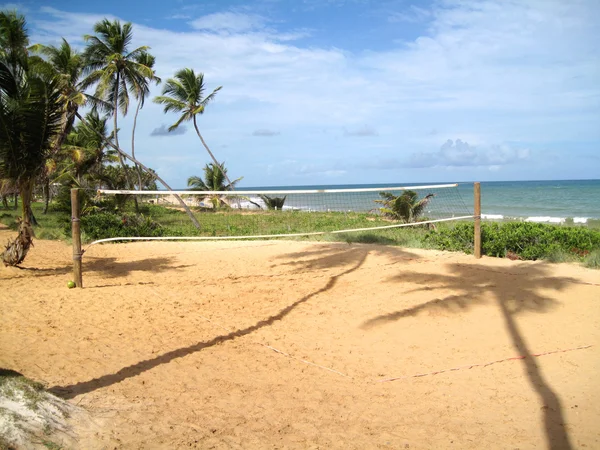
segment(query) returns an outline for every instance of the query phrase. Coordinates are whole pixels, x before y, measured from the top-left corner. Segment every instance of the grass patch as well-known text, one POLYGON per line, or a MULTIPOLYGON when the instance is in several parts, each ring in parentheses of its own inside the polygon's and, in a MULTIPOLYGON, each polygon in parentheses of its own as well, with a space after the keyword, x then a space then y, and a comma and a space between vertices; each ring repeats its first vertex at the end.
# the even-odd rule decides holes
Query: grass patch
POLYGON ((0 394, 10 399, 17 399, 18 394, 22 395, 28 406, 33 410, 37 409, 39 402, 44 400, 44 396, 45 392, 44 387, 41 383, 31 380, 14 371, 6 369, 0 369, 0 394))
MULTIPOLYGON (((378 215, 354 212, 312 212, 288 210, 278 211, 242 211, 224 208, 219 210, 192 208, 202 228, 197 230, 182 209, 151 204, 141 204, 140 214, 135 214, 132 205, 128 205, 125 211, 116 211, 113 206, 105 206, 100 212, 96 206, 87 209, 95 212, 81 215, 82 242, 87 243, 101 238, 140 236, 193 236, 214 237, 235 235, 242 236, 293 234, 388 226, 395 223, 378 215)), ((600 261, 600 221, 589 220, 587 226, 577 225, 573 226, 520 222, 483 222, 482 227, 482 254, 491 256, 530 260, 544 259, 553 262, 565 262, 580 261, 589 267, 598 268, 600 261)), ((347 233, 291 237, 287 239, 391 245, 413 248, 426 248, 473 253, 473 222, 445 222, 436 224, 436 229, 419 226, 347 233)), ((42 239, 61 239, 69 242, 71 233, 69 215, 61 208, 52 205, 48 214, 42 214, 44 203, 36 202, 31 205, 40 226, 35 227, 36 237, 42 239)), ((20 211, 0 209, 0 221, 16 230, 16 217, 20 211)))
MULTIPOLYGON (((44 204, 41 202, 32 202, 32 210, 39 225, 34 228, 35 236, 40 239, 62 240, 66 238, 64 230, 64 224, 69 222, 69 215, 64 213, 54 211, 50 211, 46 214, 43 214, 44 204)), ((0 203, 0 222, 13 230, 17 231, 17 219, 21 214, 21 209, 15 210, 11 207, 4 210, 0 203)))
POLYGON ((590 254, 585 257, 584 262, 584 266, 588 268, 596 269, 600 269, 600 249, 598 249, 591 252, 590 253, 590 254))

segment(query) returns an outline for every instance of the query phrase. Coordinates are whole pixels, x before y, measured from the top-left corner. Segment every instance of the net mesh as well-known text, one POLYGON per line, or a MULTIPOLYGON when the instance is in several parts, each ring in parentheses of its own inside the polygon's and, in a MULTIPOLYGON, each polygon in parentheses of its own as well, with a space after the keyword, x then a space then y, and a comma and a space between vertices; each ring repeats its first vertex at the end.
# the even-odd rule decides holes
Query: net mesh
MULTIPOLYGON (((473 213, 465 203, 456 184, 448 185, 393 187, 359 189, 231 191, 132 191, 99 190, 98 194, 104 199, 112 197, 122 213, 135 214, 133 198, 137 199, 138 209, 146 218, 160 225, 161 230, 157 237, 183 237, 209 239, 294 236, 390 229, 436 222, 471 218, 473 213), (200 230, 194 227, 175 196, 179 195, 191 209, 201 225, 200 230)), ((114 240, 118 240, 118 236, 108 236, 114 240)), ((144 238, 142 229, 139 237, 144 238)))

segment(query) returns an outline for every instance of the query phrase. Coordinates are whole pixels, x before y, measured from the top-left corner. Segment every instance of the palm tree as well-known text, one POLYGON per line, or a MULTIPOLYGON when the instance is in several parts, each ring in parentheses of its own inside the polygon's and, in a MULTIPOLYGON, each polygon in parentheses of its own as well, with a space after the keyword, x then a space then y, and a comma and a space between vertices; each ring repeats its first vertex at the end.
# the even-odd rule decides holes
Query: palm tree
MULTIPOLYGON (((130 102, 129 95, 130 90, 135 92, 146 83, 145 79, 152 79, 154 74, 151 68, 137 61, 150 47, 142 46, 130 51, 130 45, 133 37, 132 32, 132 24, 128 22, 122 25, 119 20, 110 21, 105 19, 95 24, 94 29, 95 35, 85 35, 84 39, 88 44, 84 52, 86 77, 83 83, 84 88, 97 84, 95 96, 106 100, 113 105, 113 129, 115 145, 119 148, 118 133, 118 111, 120 110, 123 115, 127 114, 130 102)), ((127 175, 127 169, 123 156, 119 151, 119 160, 127 175)), ((132 183, 128 181, 129 187, 133 187, 132 183)))
POLYGON ((29 42, 26 26, 25 17, 19 14, 15 11, 2 11, 0 14, 0 58, 2 58, 4 65, 9 68, 14 72, 28 69, 28 53, 27 49, 29 42))
MULTIPOLYGON (((84 67, 84 60, 81 54, 74 49, 64 38, 59 47, 37 44, 30 47, 30 51, 42 55, 43 59, 35 59, 36 70, 45 72, 49 76, 57 77, 60 81, 62 97, 64 102, 63 123, 62 129, 54 142, 50 157, 54 159, 58 157, 66 138, 72 130, 79 107, 89 104, 109 111, 113 106, 94 96, 84 94, 84 86, 82 78, 84 67)), ((51 173, 45 171, 41 174, 45 193, 45 204, 44 213, 47 212, 50 194, 49 186, 51 173)), ((59 164, 59 160, 46 167, 51 168, 59 164)))
POLYGON ((387 192, 381 192, 380 195, 384 200, 375 200, 376 203, 385 205, 379 209, 384 216, 397 220, 401 220, 406 223, 411 223, 417 221, 424 211, 426 206, 435 195, 430 193, 420 200, 416 191, 409 190, 405 190, 399 197, 387 192))
MULTIPOLYGON (((137 122, 137 118, 140 110, 144 105, 145 98, 149 95, 149 81, 154 81, 158 85, 162 80, 156 75, 154 70, 152 70, 152 74, 150 78, 145 78, 143 84, 135 87, 134 95, 138 98, 138 103, 135 114, 132 131, 132 155, 135 159, 135 133, 137 122)), ((142 52, 136 59, 137 62, 151 69, 153 69, 155 62, 155 57, 146 52, 142 52)), ((142 188, 142 177, 141 168, 136 163, 136 167, 138 178, 138 186, 141 191, 142 188)))
MULTIPOLYGON (((173 190, 155 171, 149 168, 137 159, 125 152, 112 141, 107 139, 96 130, 93 127, 87 120, 78 113, 75 115, 81 122, 85 126, 93 132, 103 140, 107 146, 114 150, 118 155, 131 161, 138 166, 154 180, 160 183, 169 191, 173 190)), ((178 201, 196 228, 201 230, 201 227, 198 221, 186 203, 181 198, 178 194, 173 195, 178 201)))
POLYGON ((282 210, 287 196, 281 197, 273 197, 265 195, 260 195, 258 196, 262 199, 266 206, 268 210, 282 210))
MULTIPOLYGON (((235 186, 243 177, 238 178, 232 182, 227 178, 227 170, 225 167, 223 162, 217 166, 213 163, 206 164, 203 170, 204 172, 204 179, 197 176, 192 176, 188 178, 188 186, 191 190, 204 191, 231 191, 235 186)), ((228 204, 223 197, 215 194, 208 196, 209 201, 212 203, 214 208, 228 204)), ((207 199, 207 196, 202 197, 207 199)))
MULTIPOLYGON (((182 122, 191 120, 198 135, 203 145, 213 161, 215 169, 221 166, 220 165, 206 143, 198 128, 196 115, 203 114, 208 103, 213 100, 222 86, 217 87, 212 93, 204 97, 205 88, 204 81, 204 74, 200 72, 197 76, 193 69, 186 68, 178 71, 173 78, 168 79, 162 91, 163 96, 154 97, 154 102, 164 105, 164 113, 172 111, 177 112, 181 112, 182 114, 175 124, 169 127, 169 132, 177 129, 182 122)), ((225 173, 222 174, 233 189, 235 183, 231 182, 225 173)))
POLYGON ((61 129, 62 107, 60 84, 57 79, 30 69, 27 50, 28 39, 24 17, 13 13, 0 12, 0 42, 2 46, 0 52, 0 178, 14 182, 18 187, 22 202, 22 214, 16 239, 8 244, 1 256, 5 265, 19 265, 25 258, 33 240, 31 201, 35 180, 43 169, 54 140, 61 129))
POLYGON ((101 117, 95 108, 86 115, 87 126, 79 121, 67 138, 66 142, 62 149, 62 169, 58 178, 61 182, 71 185, 82 186, 85 177, 92 180, 102 176, 105 164, 118 161, 116 154, 112 149, 108 150, 106 142, 110 139, 107 124, 108 117, 101 117))

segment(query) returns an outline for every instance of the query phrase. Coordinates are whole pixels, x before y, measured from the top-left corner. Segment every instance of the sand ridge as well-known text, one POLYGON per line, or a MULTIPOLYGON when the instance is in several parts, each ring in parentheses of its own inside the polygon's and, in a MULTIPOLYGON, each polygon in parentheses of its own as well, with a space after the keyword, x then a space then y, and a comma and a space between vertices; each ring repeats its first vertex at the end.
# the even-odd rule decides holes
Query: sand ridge
MULTIPOLYGON (((573 265, 513 261, 440 252, 369 245, 274 241, 180 243, 176 242, 128 243, 92 247, 84 256, 84 290, 68 290, 65 283, 71 279, 71 248, 62 242, 37 241, 22 269, 0 268, 0 365, 52 386, 52 391, 90 410, 107 426, 85 437, 82 448, 538 448, 600 448, 600 387, 596 381, 600 368, 600 272, 573 265), (586 347, 592 347, 482 366, 488 362, 526 355, 586 347), (419 377, 415 375, 477 364, 481 366, 419 377), (406 377, 381 384, 384 379, 406 377)), ((11 234, 0 230, 0 242, 11 234)))

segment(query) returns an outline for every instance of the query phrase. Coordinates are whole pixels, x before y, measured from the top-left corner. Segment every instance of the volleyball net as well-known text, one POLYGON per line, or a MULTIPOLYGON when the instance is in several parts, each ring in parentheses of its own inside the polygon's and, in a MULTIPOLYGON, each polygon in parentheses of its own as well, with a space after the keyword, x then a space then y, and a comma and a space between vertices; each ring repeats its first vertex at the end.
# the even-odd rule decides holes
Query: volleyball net
MULTIPOLYGON (((136 240, 204 240, 285 238, 396 229, 412 226, 430 226, 439 222, 470 219, 475 216, 463 199, 457 184, 420 186, 395 186, 374 188, 271 190, 201 191, 159 191, 97 190, 98 202, 115 205, 122 216, 124 235, 118 236, 118 227, 106 230, 107 236, 95 235, 92 244, 115 241, 136 240), (186 215, 181 200, 192 211, 201 227, 195 227, 186 215), (142 226, 137 226, 140 235, 135 236, 135 227, 127 227, 127 222, 139 222, 142 215, 142 226)), ((83 219, 82 230, 86 234, 86 223, 83 219)))

